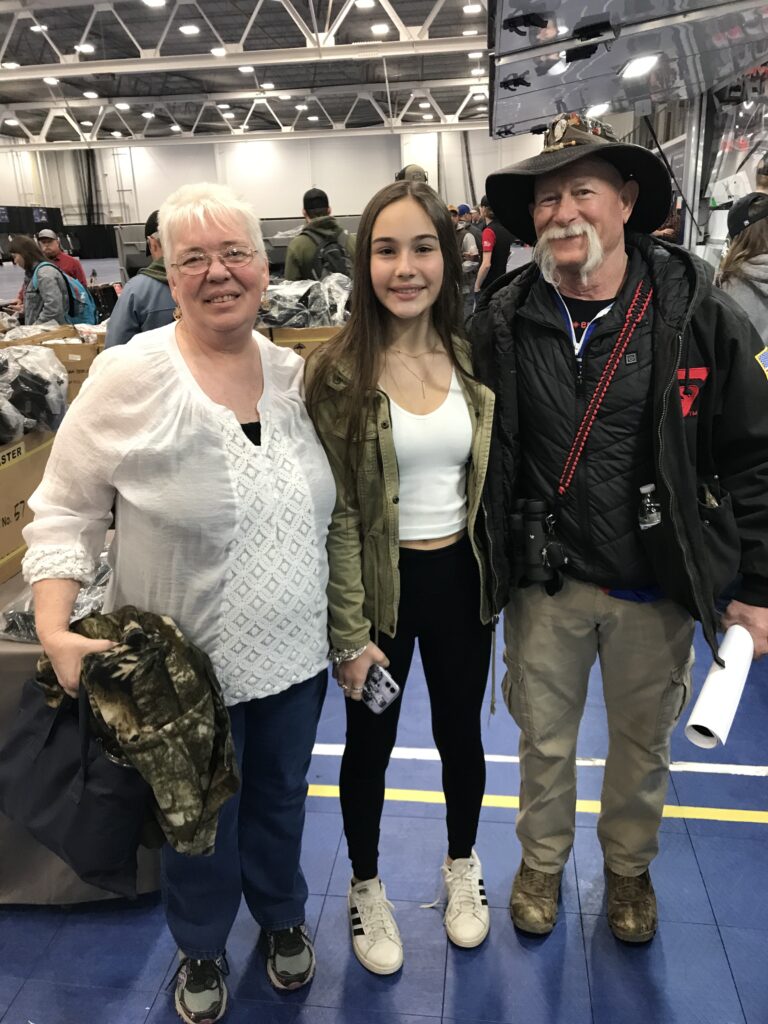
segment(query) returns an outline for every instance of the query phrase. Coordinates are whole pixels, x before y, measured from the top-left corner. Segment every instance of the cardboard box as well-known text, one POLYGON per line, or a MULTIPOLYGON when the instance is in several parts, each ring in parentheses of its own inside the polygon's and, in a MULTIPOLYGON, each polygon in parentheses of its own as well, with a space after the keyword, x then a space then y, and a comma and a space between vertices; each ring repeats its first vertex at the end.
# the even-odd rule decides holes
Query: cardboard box
POLYGON ((49 432, 33 432, 26 435, 20 440, 0 448, 0 583, 7 581, 19 571, 22 558, 26 550, 22 535, 22 528, 32 521, 33 516, 28 504, 29 498, 41 481, 50 452, 54 435, 49 432))
POLYGON ((322 344, 334 337, 341 328, 336 327, 304 328, 272 328, 272 340, 275 344, 285 347, 290 347, 299 354, 306 359, 311 352, 322 344))

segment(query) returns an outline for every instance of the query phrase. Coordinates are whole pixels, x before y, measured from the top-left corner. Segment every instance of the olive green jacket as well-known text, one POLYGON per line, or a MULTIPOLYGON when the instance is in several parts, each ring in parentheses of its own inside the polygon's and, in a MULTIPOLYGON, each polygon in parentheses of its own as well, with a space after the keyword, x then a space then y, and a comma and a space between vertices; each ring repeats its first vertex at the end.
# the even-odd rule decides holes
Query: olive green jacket
MULTIPOLYGON (((367 423, 360 472, 350 473, 346 456, 348 371, 341 364, 328 374, 318 402, 311 415, 333 471, 337 489, 337 499, 328 536, 329 583, 328 588, 330 638, 333 649, 355 649, 369 642, 371 632, 395 636, 399 601, 399 537, 398 530, 399 474, 391 426, 389 398, 377 389, 367 423)), ((481 500, 489 453, 494 399, 493 393, 474 379, 458 375, 467 404, 472 425, 471 461, 467 467, 468 533, 481 573, 481 620, 488 623, 492 617, 489 599, 489 564, 485 548, 485 531, 482 519, 481 500)), ((455 340, 458 363, 468 374, 472 372, 470 351, 466 341, 455 340)), ((313 363, 310 359, 306 373, 311 376, 313 363)))

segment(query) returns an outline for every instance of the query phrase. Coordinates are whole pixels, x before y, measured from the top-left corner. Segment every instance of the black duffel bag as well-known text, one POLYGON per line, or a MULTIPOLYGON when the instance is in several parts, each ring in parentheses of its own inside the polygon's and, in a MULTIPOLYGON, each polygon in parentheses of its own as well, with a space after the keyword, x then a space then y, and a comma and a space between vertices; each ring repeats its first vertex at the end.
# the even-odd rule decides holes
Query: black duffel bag
POLYGON ((48 707, 42 686, 33 678, 24 684, 17 716, 0 751, 0 811, 30 832, 40 843, 60 857, 83 881, 125 897, 136 898, 137 851, 152 792, 137 770, 104 752, 100 741, 91 734, 89 705, 86 690, 81 684, 79 700, 66 696, 58 708, 48 707))

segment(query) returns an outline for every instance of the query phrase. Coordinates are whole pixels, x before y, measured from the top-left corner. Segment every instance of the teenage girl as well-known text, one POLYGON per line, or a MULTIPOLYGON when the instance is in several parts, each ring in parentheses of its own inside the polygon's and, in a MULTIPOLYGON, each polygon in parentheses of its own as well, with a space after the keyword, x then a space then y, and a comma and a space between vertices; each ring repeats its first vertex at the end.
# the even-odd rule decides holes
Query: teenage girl
POLYGON ((480 718, 489 667, 492 633, 481 499, 491 436, 493 394, 473 378, 470 351, 461 334, 461 261, 449 212, 434 191, 422 182, 399 181, 382 189, 369 201, 359 224, 351 317, 340 333, 310 360, 307 370, 307 403, 335 475, 338 496, 329 535, 329 622, 337 679, 346 699, 347 729, 340 779, 341 805, 353 875, 347 897, 354 954, 375 974, 392 974, 403 965, 402 941, 378 871, 378 845, 387 767, 395 742, 402 698, 377 715, 360 700, 370 666, 383 665, 404 689, 418 639, 431 708, 432 731, 441 759, 447 814, 448 849, 442 869, 447 891, 445 926, 452 942, 465 948, 480 945, 489 931, 489 916, 479 859, 473 849, 486 780, 480 718))

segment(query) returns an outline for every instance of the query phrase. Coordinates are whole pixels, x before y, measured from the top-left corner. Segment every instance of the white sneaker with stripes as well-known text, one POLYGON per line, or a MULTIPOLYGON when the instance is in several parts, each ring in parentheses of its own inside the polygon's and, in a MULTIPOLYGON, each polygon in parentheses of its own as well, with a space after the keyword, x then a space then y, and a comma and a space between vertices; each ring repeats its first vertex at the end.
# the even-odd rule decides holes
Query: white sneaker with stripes
POLYGON ((451 865, 443 864, 442 870, 447 896, 444 923, 448 937, 455 945, 465 948, 472 948, 481 944, 488 934, 490 925, 489 909, 482 876, 482 865, 474 850, 470 858, 454 859, 451 865))
POLYGON ((351 881, 348 893, 348 908, 351 936, 354 953, 362 965, 372 972, 381 975, 393 974, 403 966, 403 945, 393 913, 393 906, 387 899, 383 883, 377 878, 360 882, 351 881))

